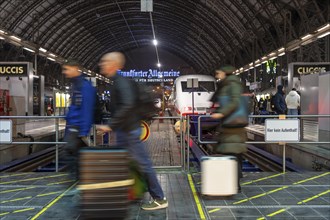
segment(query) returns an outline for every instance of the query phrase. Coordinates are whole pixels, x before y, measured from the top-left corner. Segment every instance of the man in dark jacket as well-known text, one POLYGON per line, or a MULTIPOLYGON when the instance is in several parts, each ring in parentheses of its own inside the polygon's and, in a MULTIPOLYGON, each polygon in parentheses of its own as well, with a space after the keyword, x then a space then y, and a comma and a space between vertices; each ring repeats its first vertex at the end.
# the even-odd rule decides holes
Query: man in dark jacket
POLYGON ((149 204, 142 205, 142 209, 147 210, 151 210, 162 209, 168 207, 168 203, 165 197, 162 189, 158 181, 145 145, 140 139, 141 131, 139 116, 136 110, 138 105, 137 101, 138 97, 132 83, 127 78, 117 75, 117 71, 123 68, 125 63, 125 58, 123 54, 118 52, 113 52, 104 55, 101 59, 99 64, 102 74, 112 80, 112 84, 110 92, 111 98, 111 113, 112 117, 108 126, 98 126, 97 130, 104 132, 108 132, 112 130, 116 132, 116 138, 117 144, 126 147, 129 153, 138 164, 141 171, 143 173, 147 183, 149 192, 154 200, 149 204))
POLYGON ((277 92, 274 97, 274 104, 275 112, 278 114, 286 114, 286 110, 287 108, 284 95, 284 87, 282 85, 278 85, 277 88, 277 92))
POLYGON ((67 143, 65 147, 65 153, 64 160, 67 164, 70 172, 73 174, 73 178, 78 179, 78 156, 79 148, 86 146, 87 136, 90 130, 93 123, 94 109, 95 99, 96 95, 96 91, 89 81, 85 79, 79 70, 79 66, 78 62, 73 60, 69 60, 63 64, 63 73, 66 78, 70 79, 72 85, 70 93, 71 101, 71 105, 69 106, 69 110, 66 116, 66 130, 65 139, 67 143))

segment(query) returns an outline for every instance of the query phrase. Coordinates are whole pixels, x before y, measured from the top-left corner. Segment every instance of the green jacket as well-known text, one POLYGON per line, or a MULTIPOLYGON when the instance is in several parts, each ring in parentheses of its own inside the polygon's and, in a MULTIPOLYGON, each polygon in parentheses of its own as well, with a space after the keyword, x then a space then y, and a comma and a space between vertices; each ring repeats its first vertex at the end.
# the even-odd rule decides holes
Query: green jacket
POLYGON ((219 96, 229 96, 231 101, 228 105, 224 106, 219 106, 216 111, 217 113, 221 113, 226 117, 228 116, 232 113, 238 108, 240 100, 240 96, 241 96, 243 89, 241 83, 239 79, 236 75, 229 75, 221 82, 220 83, 219 87, 215 95, 217 101, 219 96))

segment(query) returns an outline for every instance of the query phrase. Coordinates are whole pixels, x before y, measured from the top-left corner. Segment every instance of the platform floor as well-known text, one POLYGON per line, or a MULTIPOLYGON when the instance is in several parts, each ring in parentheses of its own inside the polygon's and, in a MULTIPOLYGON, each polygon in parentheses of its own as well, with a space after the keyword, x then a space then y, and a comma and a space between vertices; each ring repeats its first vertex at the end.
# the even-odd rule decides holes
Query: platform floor
POLYGON ((157 119, 151 124, 150 129, 151 131, 149 139, 146 141, 146 145, 153 162, 153 165, 157 167, 160 166, 180 166, 181 161, 180 157, 181 154, 180 145, 177 139, 177 134, 174 132, 173 125, 170 120, 164 120, 161 124, 157 119))
MULTIPOLYGON (((139 208, 142 203, 135 203, 130 206, 128 219, 207 219, 252 219, 259 220, 264 219, 323 220, 330 219, 330 172, 313 172, 301 174, 297 173, 245 173, 242 182, 242 193, 229 197, 212 197, 200 195, 200 173, 187 174, 179 171, 166 172, 158 173, 158 177, 170 204, 167 209, 155 211, 144 211, 139 208)), ((64 192, 73 182, 66 173, 0 173, 0 220, 53 219, 64 220, 79 219, 79 213, 76 207, 78 201, 75 197, 65 196, 64 192)), ((144 200, 150 200, 148 193, 144 200)))

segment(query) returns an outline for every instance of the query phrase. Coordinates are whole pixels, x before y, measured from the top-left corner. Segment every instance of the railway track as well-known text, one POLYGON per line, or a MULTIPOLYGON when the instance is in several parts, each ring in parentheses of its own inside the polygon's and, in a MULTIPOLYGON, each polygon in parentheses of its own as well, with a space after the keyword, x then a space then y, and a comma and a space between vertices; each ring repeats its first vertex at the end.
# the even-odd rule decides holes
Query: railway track
MULTIPOLYGON (((55 160, 55 156, 56 150, 55 146, 30 155, 29 156, 22 159, 16 160, 9 163, 1 166, 0 168, 0 172, 29 172, 34 171, 40 167, 46 166, 48 164, 55 160)), ((61 151, 62 150, 59 150, 59 155, 61 151)))

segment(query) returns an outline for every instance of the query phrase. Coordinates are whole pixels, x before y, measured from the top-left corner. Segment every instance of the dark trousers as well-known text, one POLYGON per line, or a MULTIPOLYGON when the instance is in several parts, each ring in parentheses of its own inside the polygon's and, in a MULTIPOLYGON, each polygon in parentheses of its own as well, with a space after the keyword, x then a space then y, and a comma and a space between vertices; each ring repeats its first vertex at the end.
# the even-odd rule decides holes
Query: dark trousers
POLYGON ((64 147, 64 152, 63 161, 66 165, 69 172, 71 176, 74 180, 79 180, 79 151, 81 147, 83 147, 87 146, 83 140, 79 137, 79 130, 76 128, 72 127, 67 129, 66 133, 65 138, 64 138, 67 143, 64 147))

